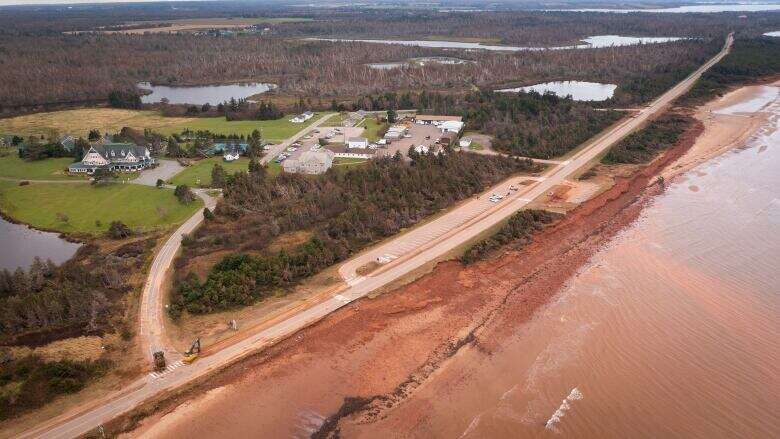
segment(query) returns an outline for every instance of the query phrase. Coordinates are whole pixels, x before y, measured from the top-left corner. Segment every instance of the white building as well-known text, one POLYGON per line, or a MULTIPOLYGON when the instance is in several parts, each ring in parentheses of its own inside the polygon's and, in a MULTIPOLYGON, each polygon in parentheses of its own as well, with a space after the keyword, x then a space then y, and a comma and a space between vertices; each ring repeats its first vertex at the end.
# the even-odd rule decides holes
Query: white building
POLYGON ((463 148, 467 148, 471 146, 472 142, 472 139, 467 137, 463 137, 465 138, 460 139, 459 143, 459 147, 463 148))
POLYGON ((307 151, 301 154, 300 158, 294 159, 288 159, 284 161, 282 165, 285 172, 290 173, 317 174, 325 173, 332 165, 335 154, 327 149, 317 151, 307 151))
POLYGON ((303 113, 295 116, 291 119, 290 118, 290 122, 297 123, 302 123, 310 119, 314 116, 314 113, 310 111, 307 111, 303 113))
POLYGON ((403 125, 395 125, 390 127, 387 131, 384 136, 385 139, 392 139, 394 140, 402 138, 407 132, 407 127, 403 125))
POLYGON ((375 157, 376 150, 372 149, 362 148, 352 149, 348 147, 340 146, 327 146, 334 154, 335 158, 350 158, 367 159, 371 159, 375 157))
POLYGON ((461 121, 444 121, 436 125, 444 133, 451 133, 458 134, 463 128, 465 124, 461 121))
POLYGON ((90 147, 83 157, 82 161, 74 163, 69 166, 69 172, 74 173, 85 173, 92 174, 98 169, 104 169, 108 171, 121 171, 128 172, 139 171, 155 163, 153 158, 152 158, 148 149, 134 144, 124 143, 109 143, 107 144, 95 144, 90 147))
POLYGON ((364 149, 368 147, 368 141, 366 138, 362 137, 353 137, 348 139, 347 143, 347 147, 350 148, 360 148, 364 149))

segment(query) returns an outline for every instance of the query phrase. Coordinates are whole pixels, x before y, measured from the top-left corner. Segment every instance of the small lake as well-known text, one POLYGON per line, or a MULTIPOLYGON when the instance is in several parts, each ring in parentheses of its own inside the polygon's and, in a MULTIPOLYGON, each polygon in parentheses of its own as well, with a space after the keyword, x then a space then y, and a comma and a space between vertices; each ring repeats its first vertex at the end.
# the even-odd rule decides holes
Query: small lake
POLYGON ((392 44, 432 48, 484 50, 497 51, 530 51, 576 49, 586 49, 660 43, 676 41, 684 39, 677 37, 630 37, 614 35, 603 35, 599 36, 592 36, 582 40, 586 44, 571 45, 567 46, 537 47, 494 45, 490 45, 479 43, 449 41, 403 40, 359 39, 319 38, 306 38, 309 40, 339 42, 361 42, 385 44, 392 44))
POLYGON ((0 269, 14 270, 18 267, 28 268, 36 255, 44 261, 49 259, 56 264, 60 264, 71 258, 81 245, 64 240, 56 233, 38 231, 21 224, 15 224, 0 218, 0 241, 4 250, 0 253, 0 269))
POLYGON ((541 94, 547 92, 551 92, 561 97, 570 96, 575 100, 580 101, 605 101, 613 96, 617 86, 613 84, 608 84, 578 81, 558 81, 538 84, 530 86, 496 90, 496 92, 529 92, 534 91, 541 94))
POLYGON ((275 84, 260 83, 238 84, 199 86, 156 86, 146 82, 138 83, 138 88, 151 91, 151 93, 141 97, 142 103, 157 103, 166 98, 170 104, 183 104, 202 105, 208 103, 214 105, 230 100, 232 98, 239 99, 266 92, 275 88, 275 84))
POLYGON ((708 13, 731 12, 751 12, 774 11, 780 10, 780 4, 704 4, 700 5, 691 5, 668 8, 646 9, 618 9, 596 8, 562 9, 545 9, 545 11, 558 12, 589 12, 622 13, 641 12, 650 13, 708 13))

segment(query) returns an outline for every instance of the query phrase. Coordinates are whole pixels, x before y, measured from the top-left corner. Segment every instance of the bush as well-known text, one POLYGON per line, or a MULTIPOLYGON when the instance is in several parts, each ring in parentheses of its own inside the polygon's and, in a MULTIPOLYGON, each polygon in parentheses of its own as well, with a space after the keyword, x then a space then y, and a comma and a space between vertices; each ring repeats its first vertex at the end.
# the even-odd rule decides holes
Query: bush
POLYGON ((107 231, 108 236, 113 239, 123 239, 128 237, 132 235, 132 230, 121 221, 112 221, 107 231))
POLYGON ((24 412, 41 406, 51 401, 55 397, 60 395, 74 393, 80 390, 91 380, 105 373, 109 365, 106 361, 76 361, 64 360, 53 362, 45 362, 39 357, 31 355, 26 357, 9 361, 0 365, 0 388, 7 386, 7 390, 0 394, 0 420, 12 418, 24 412))
POLYGON ((191 189, 186 185, 180 185, 176 187, 174 193, 180 202, 184 204, 188 204, 195 200, 195 196, 191 189))
POLYGON ((602 160, 603 163, 611 164, 618 163, 637 164, 649 162, 657 153, 674 145, 682 133, 692 125, 693 121, 690 117, 677 114, 667 114, 649 123, 647 127, 626 137, 616 145, 612 147, 602 160))
POLYGON ((490 237, 478 242, 468 249, 460 258, 461 262, 467 265, 482 259, 495 249, 514 241, 519 241, 522 246, 530 240, 530 236, 537 231, 542 229, 545 225, 553 221, 558 215, 542 210, 522 210, 510 217, 509 221, 490 237))

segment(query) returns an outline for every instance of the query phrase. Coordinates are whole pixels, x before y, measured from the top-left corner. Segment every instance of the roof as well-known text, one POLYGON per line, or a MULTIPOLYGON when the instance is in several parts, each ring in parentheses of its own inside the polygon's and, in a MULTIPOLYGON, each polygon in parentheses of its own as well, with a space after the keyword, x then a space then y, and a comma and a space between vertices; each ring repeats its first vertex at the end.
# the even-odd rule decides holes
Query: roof
POLYGON ((101 145, 94 145, 93 148, 102 156, 107 159, 121 159, 126 157, 131 152, 139 159, 146 155, 146 148, 130 143, 108 143, 101 145))
POLYGON ((366 155, 371 155, 375 154, 376 149, 354 148, 350 148, 345 145, 328 145, 326 148, 334 153, 350 153, 366 155))
POLYGON ((328 158, 332 161, 334 153, 329 150, 323 150, 319 151, 307 151, 302 154, 301 155, 298 160, 299 163, 312 163, 327 164, 328 158))
POLYGON ((362 137, 352 137, 348 139, 348 142, 368 142, 368 140, 366 138, 362 137))
POLYGON ((418 115, 414 117, 416 120, 429 121, 461 121, 463 117, 459 116, 435 115, 418 115))

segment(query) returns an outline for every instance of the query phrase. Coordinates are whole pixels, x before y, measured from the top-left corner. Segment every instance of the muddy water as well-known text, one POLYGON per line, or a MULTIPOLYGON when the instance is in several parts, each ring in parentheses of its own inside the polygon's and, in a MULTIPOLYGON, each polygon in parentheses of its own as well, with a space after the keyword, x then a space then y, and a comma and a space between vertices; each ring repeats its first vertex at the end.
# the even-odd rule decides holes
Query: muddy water
POLYGON ((643 211, 641 218, 598 254, 534 320, 519 327, 501 349, 489 356, 472 350, 463 354, 409 400, 378 423, 350 427, 343 436, 378 437, 386 435, 407 437, 494 438, 543 437, 559 438, 660 437, 712 438, 737 437, 780 437, 780 366, 780 158, 777 101, 774 117, 745 148, 722 156, 683 176, 643 211))

